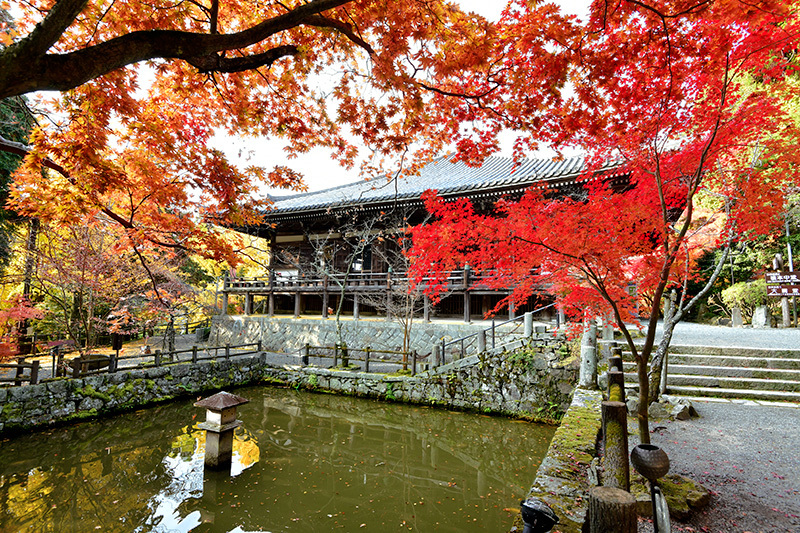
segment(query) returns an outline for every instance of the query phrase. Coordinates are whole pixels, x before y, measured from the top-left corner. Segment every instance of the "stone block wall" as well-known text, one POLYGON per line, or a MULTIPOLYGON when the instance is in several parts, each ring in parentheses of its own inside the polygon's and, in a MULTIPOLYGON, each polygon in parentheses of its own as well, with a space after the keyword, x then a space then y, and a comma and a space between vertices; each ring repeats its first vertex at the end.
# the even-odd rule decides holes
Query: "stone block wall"
POLYGON ((475 356, 414 376, 378 374, 308 367, 270 366, 266 355, 192 364, 187 363, 140 369, 73 379, 64 378, 35 385, 0 389, 0 433, 18 431, 107 414, 189 395, 247 384, 274 383, 314 390, 323 389, 344 394, 521 416, 551 417, 568 406, 577 375, 577 364, 564 359, 557 345, 542 341, 518 352, 475 356))
MULTIPOLYGON (((209 343, 215 345, 251 343, 261 339, 263 350, 296 354, 306 343, 316 346, 332 346, 338 341, 335 319, 299 319, 259 316, 225 316, 214 317, 209 343)), ((343 337, 348 346, 355 348, 369 347, 373 349, 399 351, 403 344, 403 331, 399 324, 391 321, 362 319, 357 321, 345 320, 341 321, 343 337)), ((461 323, 431 322, 420 321, 414 323, 411 329, 411 348, 421 354, 430 354, 434 343, 439 343, 443 339, 449 341, 473 334, 487 327, 483 325, 461 323)), ((522 333, 521 324, 517 322, 516 326, 509 325, 498 328, 497 345, 502 344, 513 337, 515 332, 522 333)))

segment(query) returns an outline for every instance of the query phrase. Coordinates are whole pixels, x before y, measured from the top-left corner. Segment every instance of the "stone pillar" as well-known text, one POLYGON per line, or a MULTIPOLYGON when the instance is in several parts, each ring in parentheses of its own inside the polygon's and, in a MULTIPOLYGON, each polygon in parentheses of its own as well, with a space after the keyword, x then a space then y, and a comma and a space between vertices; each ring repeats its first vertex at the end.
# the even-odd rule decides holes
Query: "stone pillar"
POLYGON ((523 332, 524 337, 529 338, 533 336, 533 312, 526 312, 524 315, 524 334, 523 332))
POLYGON ((430 299, 429 297, 426 293, 423 297, 423 318, 425 322, 430 322, 430 299))
POLYGON ((596 390, 598 386, 597 383, 597 325, 593 321, 585 328, 581 344, 581 361, 579 383, 579 387, 592 390, 596 390))
POLYGON ((741 309, 738 307, 733 307, 731 310, 731 323, 732 327, 743 327, 743 319, 741 309))
POLYGON ((229 297, 228 293, 222 293, 222 304, 221 315, 227 315, 228 311, 229 299, 229 297))
POLYGON ((477 349, 478 353, 484 353, 486 350, 486 334, 485 330, 480 330, 477 335, 477 349))

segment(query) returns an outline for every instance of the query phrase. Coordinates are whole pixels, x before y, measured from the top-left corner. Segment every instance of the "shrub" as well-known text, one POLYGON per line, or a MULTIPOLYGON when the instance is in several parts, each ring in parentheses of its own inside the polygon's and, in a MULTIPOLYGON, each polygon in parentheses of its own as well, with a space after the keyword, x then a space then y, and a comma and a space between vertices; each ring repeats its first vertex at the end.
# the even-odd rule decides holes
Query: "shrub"
POLYGON ((737 283, 722 291, 722 301, 729 311, 734 307, 740 307, 744 321, 750 321, 755 307, 768 304, 767 295, 766 282, 764 278, 753 281, 737 283))

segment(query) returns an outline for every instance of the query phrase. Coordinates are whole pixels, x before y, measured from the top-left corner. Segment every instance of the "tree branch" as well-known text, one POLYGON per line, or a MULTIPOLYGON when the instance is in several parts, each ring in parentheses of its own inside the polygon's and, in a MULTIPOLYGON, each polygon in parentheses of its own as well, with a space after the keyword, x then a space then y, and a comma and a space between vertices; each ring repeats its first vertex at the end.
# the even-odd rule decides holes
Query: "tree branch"
MULTIPOLYGON (((46 50, 55 43, 84 7, 87 0, 60 0, 46 18, 29 36, 0 52, 0 99, 39 90, 69 90, 97 77, 130 64, 156 58, 187 60, 216 54, 221 51, 240 49, 253 45, 281 32, 308 23, 315 26, 315 15, 355 0, 312 0, 293 9, 289 12, 266 20, 248 29, 232 34, 203 34, 171 30, 135 31, 86 48, 62 54, 45 54, 46 50)), ((350 38, 360 39, 349 30, 345 30, 346 25, 328 21, 326 25, 341 31, 350 38)), ((265 57, 260 57, 261 65, 266 64, 265 57)))

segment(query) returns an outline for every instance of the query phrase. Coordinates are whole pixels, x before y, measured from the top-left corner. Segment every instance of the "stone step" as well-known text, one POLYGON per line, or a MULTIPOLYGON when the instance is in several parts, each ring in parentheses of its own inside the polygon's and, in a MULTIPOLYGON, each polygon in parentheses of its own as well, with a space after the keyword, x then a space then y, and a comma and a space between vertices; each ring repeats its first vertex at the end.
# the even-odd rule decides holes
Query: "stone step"
MULTIPOLYGON (((667 379, 667 386, 670 390, 675 386, 701 387, 708 388, 723 388, 735 390, 745 390, 749 393, 757 390, 766 391, 779 391, 800 393, 800 380, 796 381, 792 380, 733 377, 698 375, 683 375, 670 372, 667 379)), ((636 383, 637 379, 635 374, 626 374, 626 383, 636 383)))
MULTIPOLYGON (((779 380, 794 381, 800 382, 800 370, 790 369, 782 369, 724 366, 674 364, 670 357, 669 370, 669 374, 686 375, 701 375, 719 377, 742 378, 753 378, 779 380)), ((624 363, 624 371, 635 372, 635 365, 632 363, 624 363)))
MULTIPOLYGON (((676 344, 670 344, 670 354, 718 355, 733 356, 777 358, 800 359, 800 349, 784 349, 780 350, 749 347, 729 347, 707 346, 676 344)), ((624 353, 629 353, 628 346, 624 343, 620 344, 624 353)), ((642 348, 637 343, 637 349, 642 348)))
POLYGON ((767 357, 754 357, 719 355, 702 355, 678 353, 670 353, 669 358, 670 365, 675 364, 716 367, 725 366, 734 367, 796 370, 800 371, 800 358, 795 359, 789 358, 767 357))
POLYGON ((668 393, 673 395, 711 397, 743 399, 753 399, 773 401, 800 402, 800 392, 775 391, 771 390, 752 390, 720 388, 714 387, 668 386, 668 393))

